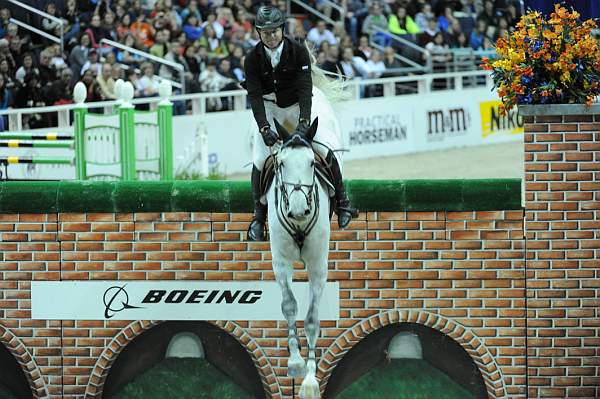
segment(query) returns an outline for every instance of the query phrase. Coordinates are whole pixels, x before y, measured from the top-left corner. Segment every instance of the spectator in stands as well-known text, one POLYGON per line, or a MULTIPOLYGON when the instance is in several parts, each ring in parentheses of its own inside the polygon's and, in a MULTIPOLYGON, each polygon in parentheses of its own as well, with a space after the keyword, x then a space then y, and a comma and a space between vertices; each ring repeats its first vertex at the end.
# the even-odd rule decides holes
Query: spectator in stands
POLYGON ((12 69, 7 59, 0 59, 0 73, 4 78, 4 83, 5 87, 12 91, 13 93, 16 88, 17 83, 14 77, 14 69, 12 69))
POLYGON ((482 19, 478 19, 476 23, 476 27, 471 33, 470 40, 469 40, 471 48, 475 50, 482 50, 484 42, 488 28, 486 20, 482 19))
POLYGON ((369 13, 363 21, 362 29, 362 33, 366 35, 373 34, 373 41, 382 46, 385 46, 389 40, 386 34, 388 27, 388 21, 382 10, 382 5, 378 2, 374 2, 371 7, 369 13))
POLYGON ((444 34, 440 31, 434 35, 433 41, 428 43, 425 48, 429 51, 433 62, 439 65, 444 65, 453 58, 449 50, 449 46, 444 40, 444 34))
POLYGON ((121 17, 119 24, 116 29, 117 33, 117 37, 119 41, 123 41, 126 36, 131 33, 131 16, 128 12, 121 17))
POLYGON ((191 15, 195 16, 198 21, 202 21, 203 16, 200 11, 199 9, 197 0, 190 0, 188 6, 183 9, 180 14, 182 19, 185 21, 188 17, 190 15, 191 15))
POLYGON ((344 47, 342 53, 342 58, 340 61, 341 68, 341 72, 345 79, 352 79, 358 76, 359 74, 354 65, 354 55, 352 47, 344 47))
POLYGON ((509 32, 509 27, 507 18, 504 16, 502 16, 498 18, 498 26, 494 33, 493 37, 493 41, 496 42, 498 38, 502 37, 505 38, 508 36, 509 32))
POLYGON ((1 8, 0 11, 0 38, 3 38, 7 33, 8 24, 9 24, 11 16, 10 10, 7 8, 1 8))
POLYGON ((75 46, 72 48, 68 59, 70 67, 73 72, 73 77, 75 80, 79 80, 83 66, 87 61, 91 42, 88 33, 84 33, 80 35, 79 41, 79 45, 75 46))
POLYGON ((155 37, 155 42, 153 46, 149 50, 150 54, 160 58, 163 58, 168 51, 167 46, 167 39, 165 31, 157 31, 155 37))
POLYGON ((310 29, 307 35, 307 40, 313 43, 316 47, 320 47, 323 42, 326 42, 330 44, 338 44, 332 31, 327 28, 325 21, 321 20, 317 22, 316 26, 310 29))
POLYGON ((482 20, 486 22, 486 26, 494 28, 498 26, 498 18, 500 15, 498 11, 494 7, 494 0, 484 0, 484 10, 477 16, 477 20, 482 20))
POLYGON ((112 79, 116 82, 119 79, 125 80, 126 79, 125 75, 124 70, 120 64, 113 64, 111 67, 111 75, 112 79))
MULTIPOLYGON (((0 73, 0 110, 5 110, 12 106, 12 93, 10 89, 6 87, 5 75, 0 73)), ((8 129, 8 120, 7 115, 0 115, 0 132, 8 129)))
POLYGON ((369 44, 369 41, 368 36, 361 36, 356 50, 355 55, 361 58, 366 62, 371 56, 372 51, 373 51, 369 44))
MULTIPOLYGON (((189 66, 186 61, 181 52, 181 45, 176 41, 171 43, 167 46, 168 50, 164 58, 167 61, 174 63, 183 65, 185 71, 189 71, 189 66)), ((159 69, 159 76, 175 81, 180 81, 181 77, 179 71, 169 66, 162 64, 159 69)), ((187 78, 190 79, 191 75, 187 78)))
MULTIPOLYGON (((127 50, 123 50, 119 49, 117 52, 116 58, 118 62, 129 65, 135 65, 139 63, 143 60, 141 56, 132 52, 127 50)), ((133 34, 131 32, 125 36, 124 45, 130 48, 134 49, 138 49, 137 43, 135 38, 133 34)))
POLYGON ((462 48, 462 49, 466 48, 470 48, 469 41, 467 38, 466 34, 464 32, 460 32, 455 38, 451 45, 452 48, 462 48))
POLYGON ((23 62, 22 66, 17 69, 15 76, 16 78, 22 85, 25 84, 25 77, 29 74, 35 74, 37 79, 39 71, 33 64, 33 55, 30 53, 26 53, 23 57, 23 62))
POLYGON ((447 33, 451 30, 451 26, 458 24, 460 25, 458 20, 454 17, 452 7, 446 6, 442 15, 439 16, 438 20, 438 24, 439 28, 442 32, 447 33))
POLYGON ((386 70, 401 68, 402 66, 400 62, 395 56, 395 51, 393 47, 389 46, 384 49, 383 58, 383 62, 385 66, 386 70))
POLYGON ((42 86, 46 85, 50 82, 56 80, 56 71, 52 68, 50 63, 51 59, 51 54, 49 50, 45 50, 40 52, 38 65, 37 67, 39 72, 38 75, 39 81, 42 86))
POLYGON ((423 3, 420 10, 415 17, 415 22, 419 28, 419 31, 425 31, 428 27, 428 20, 435 18, 435 16, 432 11, 431 3, 423 3))
POLYGON ((126 81, 130 82, 132 85, 134 89, 134 98, 137 98, 141 96, 139 75, 135 68, 130 67, 126 72, 126 81))
POLYGON ((339 49, 338 45, 331 45, 325 55, 327 57, 321 67, 324 70, 330 72, 333 74, 339 74, 342 70, 342 66, 339 59, 340 58, 339 49))
POLYGON ((515 1, 510 1, 507 5, 505 10, 505 14, 504 14, 507 19, 509 28, 510 30, 514 30, 521 17, 516 6, 515 1))
POLYGON ((88 59, 81 69, 80 77, 81 75, 82 77, 87 70, 91 70, 94 78, 101 73, 101 64, 99 61, 97 50, 92 47, 88 52, 88 59))
POLYGON ((204 26, 201 26, 199 20, 194 13, 190 13, 186 18, 183 28, 183 32, 185 33, 187 40, 191 42, 199 40, 202 35, 204 31, 204 26))
POLYGON ((462 10, 473 19, 483 11, 483 8, 481 7, 480 0, 462 0, 463 5, 462 10))
POLYGON ((154 79, 154 66, 150 63, 144 63, 141 68, 143 74, 139 81, 139 87, 141 96, 145 97, 156 96, 158 93, 159 82, 154 79))
POLYGON ((50 58, 50 62, 49 60, 50 67, 56 71, 62 70, 64 68, 68 68, 68 66, 61 50, 60 45, 56 43, 48 47, 46 50, 50 58))
POLYGON ((14 69, 16 68, 17 64, 10 50, 9 43, 8 39, 3 38, 1 39, 0 40, 0 60, 5 60, 9 63, 10 69, 14 69))
POLYGON ((429 43, 432 42, 437 32, 439 31, 438 26, 437 20, 433 18, 428 20, 428 24, 427 28, 419 35, 417 41, 419 46, 424 47, 429 43))
MULTIPOLYGON (((225 77, 220 74, 217 69, 217 59, 211 59, 204 70, 200 73, 199 79, 202 91, 207 92, 217 92, 222 90, 227 85, 234 82, 236 80, 225 77)), ((207 100, 208 109, 215 111, 223 110, 223 103, 221 98, 214 98, 214 97, 207 100)))
POLYGON ((72 85, 71 83, 73 75, 72 70, 66 68, 61 71, 60 78, 51 83, 47 88, 45 95, 47 105, 60 105, 73 103, 72 85))
POLYGON ((100 87, 95 79, 95 76, 92 69, 87 69, 83 74, 81 81, 85 84, 87 91, 86 102, 93 102, 102 101, 102 96, 100 87))
POLYGON ((116 99, 115 88, 115 82, 111 75, 112 69, 111 65, 108 63, 103 63, 101 73, 95 78, 100 88, 100 93, 102 98, 107 101, 116 99))
POLYGON ((388 28, 390 32, 397 35, 404 35, 408 34, 412 35, 420 33, 419 28, 410 15, 407 15, 407 11, 405 7, 401 6, 397 8, 395 15, 391 15, 389 18, 388 28))
POLYGON ((208 50, 208 54, 210 58, 224 58, 228 56, 229 52, 226 44, 224 40, 218 38, 215 30, 212 24, 206 24, 204 35, 198 40, 198 44, 208 50))
POLYGON ((80 12, 77 6, 76 0, 67 0, 65 12, 63 14, 63 20, 65 21, 64 32, 65 30, 64 40, 68 45, 73 41, 75 41, 79 34, 81 28, 80 19, 80 12))
POLYGON ((164 7, 165 17, 170 20, 170 24, 173 29, 178 30, 182 27, 183 19, 181 15, 173 8, 172 0, 163 0, 164 7))
POLYGON ((99 14, 94 14, 91 19, 90 26, 86 31, 90 37, 91 43, 91 47, 95 49, 99 49, 102 45, 100 43, 102 39, 112 39, 110 33, 102 24, 101 18, 99 14))
POLYGON ((18 90, 15 97, 15 108, 25 108, 45 106, 41 93, 41 85, 37 73, 33 72, 28 72, 24 77, 22 86, 18 90))
POLYGON ((376 49, 374 49, 371 54, 371 56, 367 62, 367 74, 366 78, 379 78, 385 72, 386 68, 385 64, 383 61, 382 55, 380 51, 376 49))
POLYGON ((56 31, 60 28, 61 24, 60 18, 61 16, 57 9, 56 4, 51 1, 46 4, 44 11, 51 16, 59 19, 42 18, 42 29, 47 33, 54 36, 59 36, 56 31))
POLYGON ((131 24, 130 29, 136 40, 142 47, 146 48, 150 48, 153 44, 153 39, 155 32, 154 28, 150 24, 145 21, 145 14, 142 12, 137 15, 137 20, 131 24))
POLYGON ((116 15, 112 12, 105 12, 102 22, 102 26, 106 35, 106 39, 117 41, 118 39, 118 35, 116 29, 116 15))
POLYGON ((359 0, 341 0, 340 5, 346 10, 345 19, 344 21, 346 30, 349 34, 353 42, 358 42, 359 19, 361 16, 360 14, 364 8, 363 2, 359 0))

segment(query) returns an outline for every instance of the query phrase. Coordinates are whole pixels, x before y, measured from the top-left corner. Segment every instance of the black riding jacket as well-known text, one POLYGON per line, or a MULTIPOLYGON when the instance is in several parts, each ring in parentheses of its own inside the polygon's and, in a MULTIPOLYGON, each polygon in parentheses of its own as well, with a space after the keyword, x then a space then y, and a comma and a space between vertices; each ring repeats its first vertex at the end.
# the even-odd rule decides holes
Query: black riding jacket
POLYGON ((293 39, 283 36, 284 43, 279 64, 273 70, 269 56, 265 52, 264 46, 261 41, 247 54, 244 65, 246 79, 245 86, 248 92, 248 96, 255 119, 259 127, 262 128, 270 124, 266 118, 263 96, 271 93, 275 93, 277 107, 286 108, 299 102, 300 118, 310 121, 312 101, 312 88, 311 65, 308 51, 304 45, 293 39))

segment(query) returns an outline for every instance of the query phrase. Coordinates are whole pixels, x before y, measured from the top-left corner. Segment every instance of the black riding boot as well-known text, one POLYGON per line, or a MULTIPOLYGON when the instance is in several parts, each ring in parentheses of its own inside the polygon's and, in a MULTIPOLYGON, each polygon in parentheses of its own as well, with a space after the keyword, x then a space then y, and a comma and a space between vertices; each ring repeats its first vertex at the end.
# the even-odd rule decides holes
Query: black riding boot
POLYGON ((328 161, 331 165, 331 170, 333 175, 335 191, 335 196, 337 204, 338 224, 340 228, 344 228, 349 224, 353 217, 358 217, 358 210, 352 207, 346 193, 340 168, 336 158, 331 152, 328 156, 328 161))
POLYGON ((247 234, 247 239, 250 241, 265 241, 265 224, 267 212, 267 206, 261 203, 260 199, 261 195, 260 184, 260 175, 261 173, 254 165, 251 176, 252 196, 254 204, 254 214, 253 219, 249 226, 247 234))

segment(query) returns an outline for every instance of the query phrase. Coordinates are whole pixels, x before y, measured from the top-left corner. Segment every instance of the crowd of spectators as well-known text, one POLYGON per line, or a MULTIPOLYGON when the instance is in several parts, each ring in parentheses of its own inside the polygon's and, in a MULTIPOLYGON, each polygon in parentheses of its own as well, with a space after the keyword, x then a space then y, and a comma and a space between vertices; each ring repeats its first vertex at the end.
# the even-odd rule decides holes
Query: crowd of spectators
MULTIPOLYGON (((47 0, 43 5, 43 11, 62 20, 64 50, 57 44, 10 22, 12 9, 0 8, 0 110, 9 107, 20 108, 71 103, 74 84, 81 80, 87 87, 87 102, 115 99, 115 80, 122 79, 133 83, 136 97, 155 96, 158 90, 158 76, 177 82, 184 80, 187 92, 218 91, 239 88, 244 78, 244 58, 247 51, 258 43, 259 38, 253 27, 253 19, 261 1, 253 0, 47 0), (105 39, 110 40, 184 66, 183 73, 164 64, 152 62, 136 53, 107 45, 105 39)), ((448 62, 448 48, 492 49, 495 39, 506 34, 519 18, 519 7, 513 0, 335 0, 346 12, 343 18, 324 0, 308 0, 308 4, 334 19, 344 21, 332 25, 294 8, 286 24, 286 33, 293 37, 308 40, 314 47, 318 62, 325 70, 342 73, 347 79, 381 77, 387 72, 394 73, 402 66, 395 54, 403 49, 390 34, 402 36, 431 52, 437 62, 448 62), (376 43, 383 51, 373 47, 370 43, 376 43)), ((61 24, 50 18, 38 18, 32 13, 29 24, 57 38, 61 33, 61 24)), ((42 117, 33 117, 25 123, 33 128, 49 122, 42 117)), ((272 4, 288 13, 286 0, 272 0, 272 4)), ((222 101, 213 101, 209 106, 213 111, 227 107, 222 101)), ((6 129, 6 119, 0 117, 0 130, 6 129)))

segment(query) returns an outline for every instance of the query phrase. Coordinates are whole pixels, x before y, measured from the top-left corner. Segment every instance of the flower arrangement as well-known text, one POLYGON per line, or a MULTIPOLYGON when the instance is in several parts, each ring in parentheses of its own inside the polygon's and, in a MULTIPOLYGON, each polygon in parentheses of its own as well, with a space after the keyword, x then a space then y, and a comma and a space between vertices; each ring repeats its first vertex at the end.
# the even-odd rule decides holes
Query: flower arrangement
POLYGON ((593 20, 579 21, 579 12, 571 11, 556 3, 554 11, 547 20, 538 12, 529 10, 516 25, 516 30, 505 38, 499 38, 496 43, 497 58, 493 59, 483 58, 482 68, 492 71, 492 77, 502 101, 500 112, 504 113, 518 104, 586 103, 588 107, 600 92, 600 48, 597 41, 591 34, 592 29, 596 28, 596 24, 593 20))

